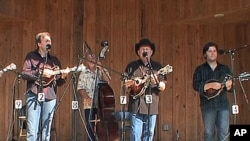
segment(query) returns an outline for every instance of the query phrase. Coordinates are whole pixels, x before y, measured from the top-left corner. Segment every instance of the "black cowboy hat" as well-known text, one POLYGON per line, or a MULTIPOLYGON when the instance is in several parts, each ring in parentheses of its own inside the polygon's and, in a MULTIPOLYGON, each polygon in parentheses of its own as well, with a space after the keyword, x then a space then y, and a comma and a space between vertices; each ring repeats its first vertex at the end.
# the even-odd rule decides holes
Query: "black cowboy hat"
POLYGON ((154 55, 155 51, 155 44, 148 39, 144 38, 145 39, 141 39, 138 44, 137 42, 135 45, 135 51, 138 56, 137 52, 141 46, 145 45, 149 45, 153 51, 152 56, 154 55))

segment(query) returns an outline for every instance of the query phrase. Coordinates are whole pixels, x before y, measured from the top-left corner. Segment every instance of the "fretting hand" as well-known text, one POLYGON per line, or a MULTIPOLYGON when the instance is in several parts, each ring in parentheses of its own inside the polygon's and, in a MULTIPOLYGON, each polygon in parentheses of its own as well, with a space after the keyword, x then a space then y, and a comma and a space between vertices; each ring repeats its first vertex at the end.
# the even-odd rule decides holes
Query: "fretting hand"
POLYGON ((100 61, 98 61, 96 66, 102 73, 104 71, 102 67, 100 66, 102 65, 100 61))
POLYGON ((158 84, 159 82, 157 74, 151 74, 151 83, 154 84, 158 84))
POLYGON ((232 86, 232 80, 227 80, 229 81, 226 81, 225 85, 227 90, 230 90, 232 86))
POLYGON ((160 81, 158 85, 158 89, 161 91, 164 91, 166 86, 166 84, 164 82, 160 81))
POLYGON ((61 70, 62 75, 61 76, 62 79, 65 79, 68 75, 70 71, 70 68, 69 67, 65 68, 67 69, 61 70))

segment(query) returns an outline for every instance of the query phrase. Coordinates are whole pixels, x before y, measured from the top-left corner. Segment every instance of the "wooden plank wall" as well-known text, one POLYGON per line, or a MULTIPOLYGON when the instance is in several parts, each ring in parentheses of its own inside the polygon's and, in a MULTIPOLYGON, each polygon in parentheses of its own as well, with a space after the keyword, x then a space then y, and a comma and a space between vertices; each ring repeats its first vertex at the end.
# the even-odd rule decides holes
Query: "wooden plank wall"
MULTIPOLYGON (((165 65, 168 64, 172 65, 174 70, 168 77, 168 82, 167 89, 161 94, 160 105, 160 113, 158 118, 155 139, 158 141, 171 140, 175 141, 178 133, 181 140, 192 141, 203 141, 203 128, 199 105, 199 95, 192 89, 192 75, 195 67, 204 61, 202 54, 202 47, 209 41, 213 41, 218 43, 222 49, 234 49, 250 44, 250 38, 248 34, 250 31, 249 17, 245 16, 250 14, 250 2, 247 0, 230 1, 226 0, 204 0, 206 1, 194 0, 187 1, 181 0, 105 0, 45 0, 41 1, 27 0, 1 0, 0 5, 0 65, 3 67, 13 62, 18 66, 16 72, 7 72, 0 79, 0 92, 1 96, 0 103, 0 134, 1 132, 0 140, 6 140, 10 129, 13 109, 12 107, 13 99, 21 99, 25 102, 25 83, 23 80, 17 81, 17 73, 21 71, 24 58, 27 53, 35 48, 34 41, 35 34, 42 31, 49 31, 52 35, 52 54, 55 54, 61 61, 64 67, 77 65, 79 61, 78 56, 81 56, 84 48, 83 43, 85 40, 89 45, 94 53, 99 54, 102 48, 100 44, 102 41, 107 40, 109 44, 109 52, 106 53, 106 57, 102 62, 103 65, 110 69, 112 80, 111 86, 116 96, 116 110, 120 111, 122 107, 119 103, 119 96, 124 94, 121 88, 121 76, 127 63, 137 58, 134 50, 134 46, 142 37, 147 37, 156 43, 156 52, 152 59, 160 62, 165 65), (217 13, 225 13, 224 19, 217 19, 213 17, 217 13), (169 126, 169 131, 163 131, 161 127, 165 124, 169 126)), ((71 110, 71 101, 74 100, 74 86, 72 82, 74 77, 70 74, 67 84, 59 88, 58 99, 60 103, 54 120, 56 132, 53 132, 52 138, 62 141, 77 140, 84 140, 86 136, 85 130, 81 121, 78 111, 71 110)), ((238 81, 235 82, 237 103, 240 108, 240 113, 236 116, 231 115, 231 123, 250 124, 250 115, 247 103, 238 81)), ((234 70, 236 76, 245 71, 250 72, 249 59, 249 48, 237 52, 234 57, 234 70)), ((220 55, 220 61, 231 66, 231 59, 229 55, 220 55)), ((250 97, 249 93, 250 89, 249 85, 249 81, 242 82, 246 92, 246 96, 250 97)), ((13 136, 16 138, 18 130, 17 121, 14 121, 13 136)), ((233 95, 229 95, 231 104, 235 104, 233 95)))

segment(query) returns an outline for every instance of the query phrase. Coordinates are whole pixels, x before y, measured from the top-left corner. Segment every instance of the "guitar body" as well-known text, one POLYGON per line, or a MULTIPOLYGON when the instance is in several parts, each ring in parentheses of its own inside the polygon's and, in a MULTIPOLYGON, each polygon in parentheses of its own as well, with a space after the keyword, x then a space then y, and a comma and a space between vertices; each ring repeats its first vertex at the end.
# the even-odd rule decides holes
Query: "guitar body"
POLYGON ((148 88, 150 81, 151 80, 156 78, 153 78, 153 75, 157 77, 157 75, 162 74, 160 75, 165 75, 173 71, 172 66, 168 65, 166 65, 166 66, 162 68, 156 72, 152 75, 145 75, 141 77, 135 77, 131 79, 126 81, 125 84, 126 87, 130 88, 130 92, 129 93, 131 97, 132 95, 133 99, 139 98, 138 97, 142 95, 143 95, 146 89, 147 88, 148 88))
MULTIPOLYGON (((49 78, 45 77, 42 78, 42 81, 43 87, 47 87, 48 86, 55 80, 56 80, 56 76, 54 75, 50 76, 49 78)), ((38 81, 38 83, 39 83, 39 82, 38 81)))
POLYGON ((206 93, 205 93, 208 98, 216 96, 216 94, 222 89, 217 90, 212 88, 210 88, 206 90, 206 93))
POLYGON ((136 86, 137 85, 130 86, 130 93, 131 95, 135 95, 139 93, 140 93, 140 92, 142 89, 144 85, 145 84, 143 84, 136 86))
POLYGON ((221 88, 219 89, 214 89, 212 88, 206 89, 204 93, 203 92, 203 96, 207 98, 209 100, 218 96, 218 94, 219 96, 221 92, 225 87, 225 85, 227 81, 232 79, 232 76, 228 75, 226 75, 223 80, 223 81, 216 80, 212 79, 207 81, 206 84, 212 83, 216 82, 221 84, 221 88))
MULTIPOLYGON (((222 90, 223 88, 223 87, 219 89, 208 88, 210 89, 205 90, 204 94, 202 95, 205 97, 209 100, 213 98, 218 96, 222 90)), ((212 83, 216 82, 221 83, 220 81, 216 80, 209 80, 209 82, 208 80, 206 84, 211 83, 212 83)))
MULTIPOLYGON (((50 77, 42 77, 42 81, 43 87, 47 87, 48 86, 55 80, 56 80, 56 75, 63 73, 68 73, 74 71, 79 71, 75 69, 78 69, 76 68, 78 67, 74 67, 70 68, 64 69, 59 70, 57 67, 55 71, 55 69, 51 69, 52 71, 50 73, 50 77)), ((39 78, 35 83, 38 85, 40 85, 40 83, 39 78)), ((84 69, 86 68, 77 68, 79 69, 84 69)))

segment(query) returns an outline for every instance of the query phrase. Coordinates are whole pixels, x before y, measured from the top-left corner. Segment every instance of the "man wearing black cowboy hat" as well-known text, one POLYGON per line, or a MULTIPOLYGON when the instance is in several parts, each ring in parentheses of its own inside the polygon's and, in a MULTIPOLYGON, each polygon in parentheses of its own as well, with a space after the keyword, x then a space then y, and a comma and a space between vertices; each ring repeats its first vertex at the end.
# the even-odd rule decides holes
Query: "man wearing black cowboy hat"
POLYGON ((135 44, 135 52, 140 59, 130 62, 126 67, 125 71, 131 79, 126 82, 131 82, 127 85, 128 89, 128 92, 130 96, 129 101, 128 110, 131 114, 131 128, 130 141, 141 141, 139 140, 148 141, 152 141, 153 139, 155 126, 156 124, 156 120, 158 112, 159 98, 159 92, 165 90, 166 80, 166 76, 162 75, 155 75, 155 72, 162 68, 161 64, 152 60, 150 56, 153 56, 155 52, 155 44, 148 39, 144 38, 139 41, 139 43, 135 44))

